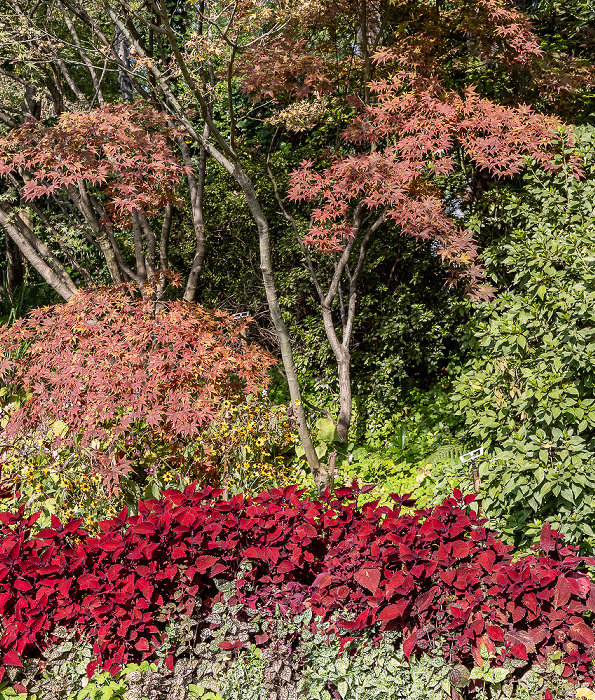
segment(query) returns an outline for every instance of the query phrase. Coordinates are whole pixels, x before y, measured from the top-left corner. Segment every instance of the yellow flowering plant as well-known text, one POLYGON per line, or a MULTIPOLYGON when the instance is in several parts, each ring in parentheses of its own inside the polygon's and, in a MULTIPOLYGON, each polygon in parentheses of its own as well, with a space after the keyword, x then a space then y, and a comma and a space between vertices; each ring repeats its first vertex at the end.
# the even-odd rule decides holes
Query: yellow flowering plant
POLYGON ((92 460, 81 453, 72 450, 56 452, 40 437, 29 437, 5 447, 0 456, 0 471, 2 479, 3 510, 13 510, 25 503, 27 513, 41 511, 42 515, 36 523, 36 530, 50 526, 52 514, 64 522, 72 518, 82 518, 84 527, 93 532, 97 531, 97 523, 116 514, 126 501, 123 493, 107 493, 101 474, 93 473, 92 460))
POLYGON ((255 494, 270 488, 285 486, 298 481, 300 468, 295 459, 295 447, 299 441, 294 420, 287 406, 269 404, 264 397, 260 399, 253 395, 248 395, 246 403, 240 405, 227 402, 222 419, 213 423, 207 439, 212 456, 217 463, 221 486, 231 495, 236 493, 255 494))
MULTIPOLYGON (((200 487, 208 485, 224 488, 229 496, 241 492, 251 495, 276 486, 282 487, 300 480, 300 467, 293 450, 298 442, 294 421, 286 406, 271 405, 264 399, 250 394, 245 402, 235 404, 226 401, 221 419, 212 422, 209 428, 172 448, 171 444, 158 444, 147 435, 142 456, 135 452, 134 469, 129 476, 120 478, 117 484, 106 483, 104 470, 92 452, 77 444, 57 449, 52 439, 56 431, 64 430, 66 425, 58 421, 34 433, 22 435, 16 440, 7 440, 2 429, 8 412, 18 407, 18 400, 4 401, 0 414, 0 479, 4 510, 13 510, 25 503, 27 513, 42 511, 35 529, 49 526, 52 514, 65 521, 71 518, 82 518, 84 527, 93 533, 97 531, 99 521, 112 517, 125 506, 134 515, 139 499, 158 498, 164 489, 182 488, 195 480, 200 487)), ((133 459, 123 441, 115 459, 133 459)))

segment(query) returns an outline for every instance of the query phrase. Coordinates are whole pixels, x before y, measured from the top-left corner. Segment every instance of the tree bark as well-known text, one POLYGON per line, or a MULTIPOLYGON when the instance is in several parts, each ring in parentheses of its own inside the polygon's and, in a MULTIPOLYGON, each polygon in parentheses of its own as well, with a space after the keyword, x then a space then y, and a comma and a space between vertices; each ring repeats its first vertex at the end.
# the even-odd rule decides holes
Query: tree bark
POLYGON ((11 237, 5 234, 5 243, 7 263, 6 282, 6 288, 9 295, 11 295, 23 284, 24 278, 24 267, 20 250, 11 237))
MULTIPOLYGON (((184 301, 192 301, 195 296, 198 284, 198 280, 203 266, 206 253, 206 240, 203 209, 207 154, 205 146, 201 144, 199 154, 198 175, 195 179, 194 172, 188 172, 187 177, 190 194, 192 217, 196 240, 196 246, 194 259, 189 274, 183 297, 184 301)), ((189 146, 181 135, 178 141, 185 165, 191 167, 192 163, 189 146)), ((208 137, 207 130, 204 137, 208 137)))
POLYGON ((134 97, 132 84, 128 70, 130 63, 129 45, 127 39, 116 25, 114 35, 115 51, 121 62, 118 66, 118 79, 121 97, 124 102, 132 102, 134 97))
POLYGON ((6 233, 12 240, 33 267, 41 276, 63 299, 67 300, 77 292, 77 288, 66 270, 49 249, 18 217, 15 213, 8 210, 5 204, 0 203, 0 224, 6 233))
POLYGON ((156 243, 155 236, 147 218, 143 213, 138 213, 138 220, 145 237, 147 252, 145 258, 145 265, 148 279, 152 279, 155 275, 156 253, 156 243))
POLYGON ((169 237, 171 229, 173 217, 173 208, 172 204, 168 202, 166 205, 159 244, 159 252, 160 270, 166 270, 169 266, 168 255, 169 237))
POLYGON ((345 348, 343 356, 338 362, 338 375, 339 387, 340 409, 337 425, 337 430, 338 436, 341 442, 348 443, 349 431, 351 423, 352 407, 352 393, 350 373, 350 352, 345 348))
POLYGON ((301 397, 301 390, 293 356, 289 335, 278 299, 274 277, 268 221, 262 210, 250 179, 237 163, 233 173, 236 180, 241 187, 257 227, 259 239, 260 265, 270 314, 277 334, 283 364, 289 388, 293 411, 296 418, 300 440, 319 494, 332 487, 332 474, 320 464, 312 439, 301 397))
POLYGON ((109 235, 104 226, 100 225, 100 220, 82 180, 79 184, 78 191, 73 187, 68 188, 69 195, 89 225, 96 239, 100 249, 104 257, 113 282, 116 284, 122 284, 124 280, 114 249, 110 241, 109 235))
POLYGON ((137 214, 132 214, 132 227, 133 231, 136 266, 137 275, 142 279, 143 286, 147 279, 147 275, 143 250, 143 240, 141 227, 138 218, 137 214))

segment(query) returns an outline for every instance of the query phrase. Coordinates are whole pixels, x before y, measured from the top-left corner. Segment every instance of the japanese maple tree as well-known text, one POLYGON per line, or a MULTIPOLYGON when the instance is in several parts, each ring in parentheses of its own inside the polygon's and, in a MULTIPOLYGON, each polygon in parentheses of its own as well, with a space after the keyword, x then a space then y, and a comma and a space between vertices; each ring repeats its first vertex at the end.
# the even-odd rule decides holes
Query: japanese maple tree
POLYGON ((357 114, 343 134, 348 153, 336 155, 330 165, 319 170, 310 159, 292 174, 289 199, 313 202, 309 230, 301 245, 320 301, 325 330, 338 365, 339 395, 338 437, 347 442, 351 416, 350 346, 355 320, 358 280, 369 243, 388 223, 396 224, 403 235, 429 242, 450 273, 447 285, 465 284, 470 295, 480 299, 489 297, 490 288, 482 283, 483 270, 476 260, 478 249, 471 232, 460 226, 446 207, 444 185, 448 177, 461 172, 461 160, 491 178, 511 177, 522 170, 528 158, 551 168, 551 156, 564 128, 555 117, 542 116, 526 107, 504 107, 481 97, 472 86, 462 93, 446 89, 431 58, 410 52, 405 44, 400 51, 386 49, 373 57, 380 71, 390 65, 390 73, 369 83, 370 103, 362 102, 357 114), (324 291, 308 247, 336 254, 330 286, 324 291), (333 315, 333 304, 339 299, 340 333, 333 315), (345 284, 348 294, 341 294, 341 284, 345 284))
MULTIPOLYGON (((123 102, 135 94, 170 116, 173 124, 183 126, 192 144, 177 140, 185 167, 199 165, 196 181, 186 172, 197 240, 197 266, 204 255, 204 222, 200 211, 207 158, 228 173, 243 195, 257 232, 263 285, 305 453, 320 490, 327 486, 332 468, 321 467, 310 434, 288 332, 276 287, 268 207, 253 171, 255 160, 264 165, 266 148, 253 135, 243 142, 243 123, 266 121, 282 133, 302 134, 283 138, 297 145, 322 121, 311 162, 295 174, 290 195, 304 204, 298 215, 312 218, 308 238, 298 238, 312 276, 340 376, 341 406, 337 420, 340 437, 346 437, 350 420, 350 343, 357 319, 357 282, 370 238, 396 225, 405 235, 430 242, 456 278, 481 295, 481 268, 475 263, 476 246, 468 233, 460 230, 443 206, 442 178, 467 175, 470 199, 480 194, 475 181, 492 181, 521 171, 524 157, 547 163, 555 123, 522 105, 538 93, 541 106, 555 113, 559 94, 573 94, 593 78, 587 67, 542 45, 527 15, 508 0, 454 0, 446 5, 425 0, 400 0, 391 3, 317 0, 262 3, 256 0, 198 3, 179 12, 160 0, 136 10, 125 0, 57 0, 56 11, 67 19, 69 38, 66 48, 59 48, 60 28, 52 30, 51 54, 56 76, 46 87, 58 117, 74 93, 78 101, 69 111, 89 111, 109 93, 101 89, 97 66, 105 60, 114 87, 116 77, 123 102), (337 252, 329 280, 323 280, 309 256, 308 244, 337 252), (89 72, 84 89, 77 86, 72 66, 89 72), (342 138, 341 132, 352 117, 354 122, 342 138)), ((140 213, 132 206, 137 271, 132 270, 113 247, 113 280, 143 278, 142 265, 149 269, 155 245, 140 213)), ((48 9, 29 0, 13 0, 16 15, 30 18, 29 35, 45 37, 48 9)), ((10 229, 12 238, 32 247, 31 258, 49 258, 30 234, 10 229)), ((125 210, 130 193, 116 196, 115 209, 125 210)), ((19 125, 0 108, 0 119, 13 130, 19 125)), ((11 226, 0 201, 0 225, 11 226)), ((64 277, 65 299, 74 292, 64 277)), ((278 188, 279 208, 284 209, 284 192, 278 188)), ((272 153, 281 139, 275 138, 268 149, 272 153)), ((59 269, 55 259, 48 274, 59 269)), ((32 82, 23 89, 36 92, 32 82)))
MULTIPOLYGON (((33 118, 0 139, 0 177, 22 178, 21 197, 25 204, 63 193, 67 195, 88 226, 101 252, 114 283, 133 280, 141 286, 154 275, 159 265, 157 258, 160 246, 148 219, 176 201, 174 187, 187 170, 173 152, 171 140, 181 133, 169 124, 167 116, 138 101, 132 104, 107 105, 87 112, 63 113, 54 124, 46 125, 33 118), (133 271, 125 264, 124 257, 113 234, 113 228, 133 228, 136 267, 133 271)), ((0 206, 0 219, 16 239, 24 238, 37 253, 39 247, 35 233, 22 219, 11 217, 7 204, 0 206)), ((70 289, 66 295, 61 288, 57 289, 66 299, 77 289, 63 267, 60 271, 70 289)), ((35 267, 38 258, 33 254, 30 260, 35 267)))
POLYGON ((96 289, 77 293, 67 303, 33 311, 28 317, 0 330, 0 382, 24 393, 25 399, 10 415, 5 431, 9 441, 24 432, 38 431, 57 448, 62 446, 83 448, 96 458, 99 472, 114 487, 118 476, 127 474, 136 462, 156 444, 170 444, 173 456, 213 420, 221 415, 223 401, 241 402, 247 393, 256 392, 268 383, 267 371, 275 360, 260 348, 246 343, 242 335, 245 324, 222 312, 208 310, 197 304, 180 301, 162 302, 163 309, 156 311, 153 299, 132 297, 128 287, 96 289), (57 420, 60 430, 51 429, 57 420))

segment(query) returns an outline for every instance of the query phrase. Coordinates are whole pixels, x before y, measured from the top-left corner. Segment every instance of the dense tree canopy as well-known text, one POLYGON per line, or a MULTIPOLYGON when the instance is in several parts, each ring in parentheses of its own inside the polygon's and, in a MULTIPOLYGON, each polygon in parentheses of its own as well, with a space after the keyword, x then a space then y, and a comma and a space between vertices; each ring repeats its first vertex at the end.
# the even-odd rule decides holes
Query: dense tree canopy
MULTIPOLYGON (((358 330, 360 288, 382 290, 385 280, 362 280, 368 273, 367 253, 376 238, 390 246, 397 236, 421 242, 425 256, 440 258, 447 272, 437 284, 459 284, 472 295, 489 295, 477 257, 478 243, 464 219, 478 206, 483 193, 521 172, 530 158, 548 169, 562 142, 571 139, 560 119, 582 118, 593 81, 590 41, 571 47, 575 23, 555 8, 532 5, 533 16, 505 0, 476 0, 443 5, 416 0, 391 3, 378 2, 210 3, 172 5, 164 0, 131 5, 125 0, 61 1, 52 4, 7 0, 2 4, 7 21, 0 27, 3 134, 0 145, 0 222, 6 239, 7 293, 12 294, 22 277, 23 258, 65 300, 83 287, 106 282, 134 282, 142 295, 156 273, 177 265, 187 280, 182 296, 187 302, 209 292, 214 280, 201 273, 217 265, 217 249, 230 251, 235 226, 224 228, 222 246, 209 244, 227 213, 209 211, 207 197, 223 181, 224 208, 240 197, 248 255, 262 279, 270 343, 280 355, 306 458, 321 489, 331 481, 334 465, 321 466, 311 439, 289 329, 297 327, 280 302, 278 279, 284 279, 284 261, 304 266, 310 278, 306 291, 308 313, 319 315, 337 375, 338 409, 329 411, 341 442, 347 441, 352 418, 352 341, 358 330)), ((252 304, 248 297, 239 298, 230 281, 217 303, 252 304)))

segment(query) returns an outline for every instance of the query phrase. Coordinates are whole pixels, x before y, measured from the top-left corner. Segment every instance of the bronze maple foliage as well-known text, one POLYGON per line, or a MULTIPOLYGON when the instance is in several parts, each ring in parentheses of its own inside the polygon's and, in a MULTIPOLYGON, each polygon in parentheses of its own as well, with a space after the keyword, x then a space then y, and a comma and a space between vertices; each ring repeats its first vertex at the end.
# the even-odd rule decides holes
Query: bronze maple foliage
POLYGON ((132 298, 129 287, 96 289, 78 293, 67 303, 35 310, 28 317, 0 330, 0 382, 25 392, 25 400, 10 416, 6 429, 7 437, 15 438, 24 432, 41 432, 55 447, 76 445, 93 454, 109 485, 116 486, 118 477, 130 472, 132 461, 124 457, 122 446, 126 444, 126 455, 139 454, 160 442, 181 447, 191 438, 196 438, 208 423, 220 415, 224 401, 238 402, 249 392, 255 393, 268 384, 267 371, 275 360, 260 348, 246 343, 242 335, 245 325, 223 312, 208 310, 196 304, 172 300, 156 313, 154 302, 146 298, 132 298), (62 429, 51 430, 57 420, 62 429))
POLYGON ((154 214, 174 198, 174 186, 186 170, 172 150, 170 139, 181 132, 169 126, 167 117, 139 101, 132 104, 113 104, 87 111, 61 114, 55 124, 46 125, 32 118, 0 140, 0 176, 22 173, 26 174, 22 190, 25 201, 45 197, 61 190, 69 191, 83 183, 101 188, 112 220, 129 224, 131 213, 138 212, 147 215, 154 214))

